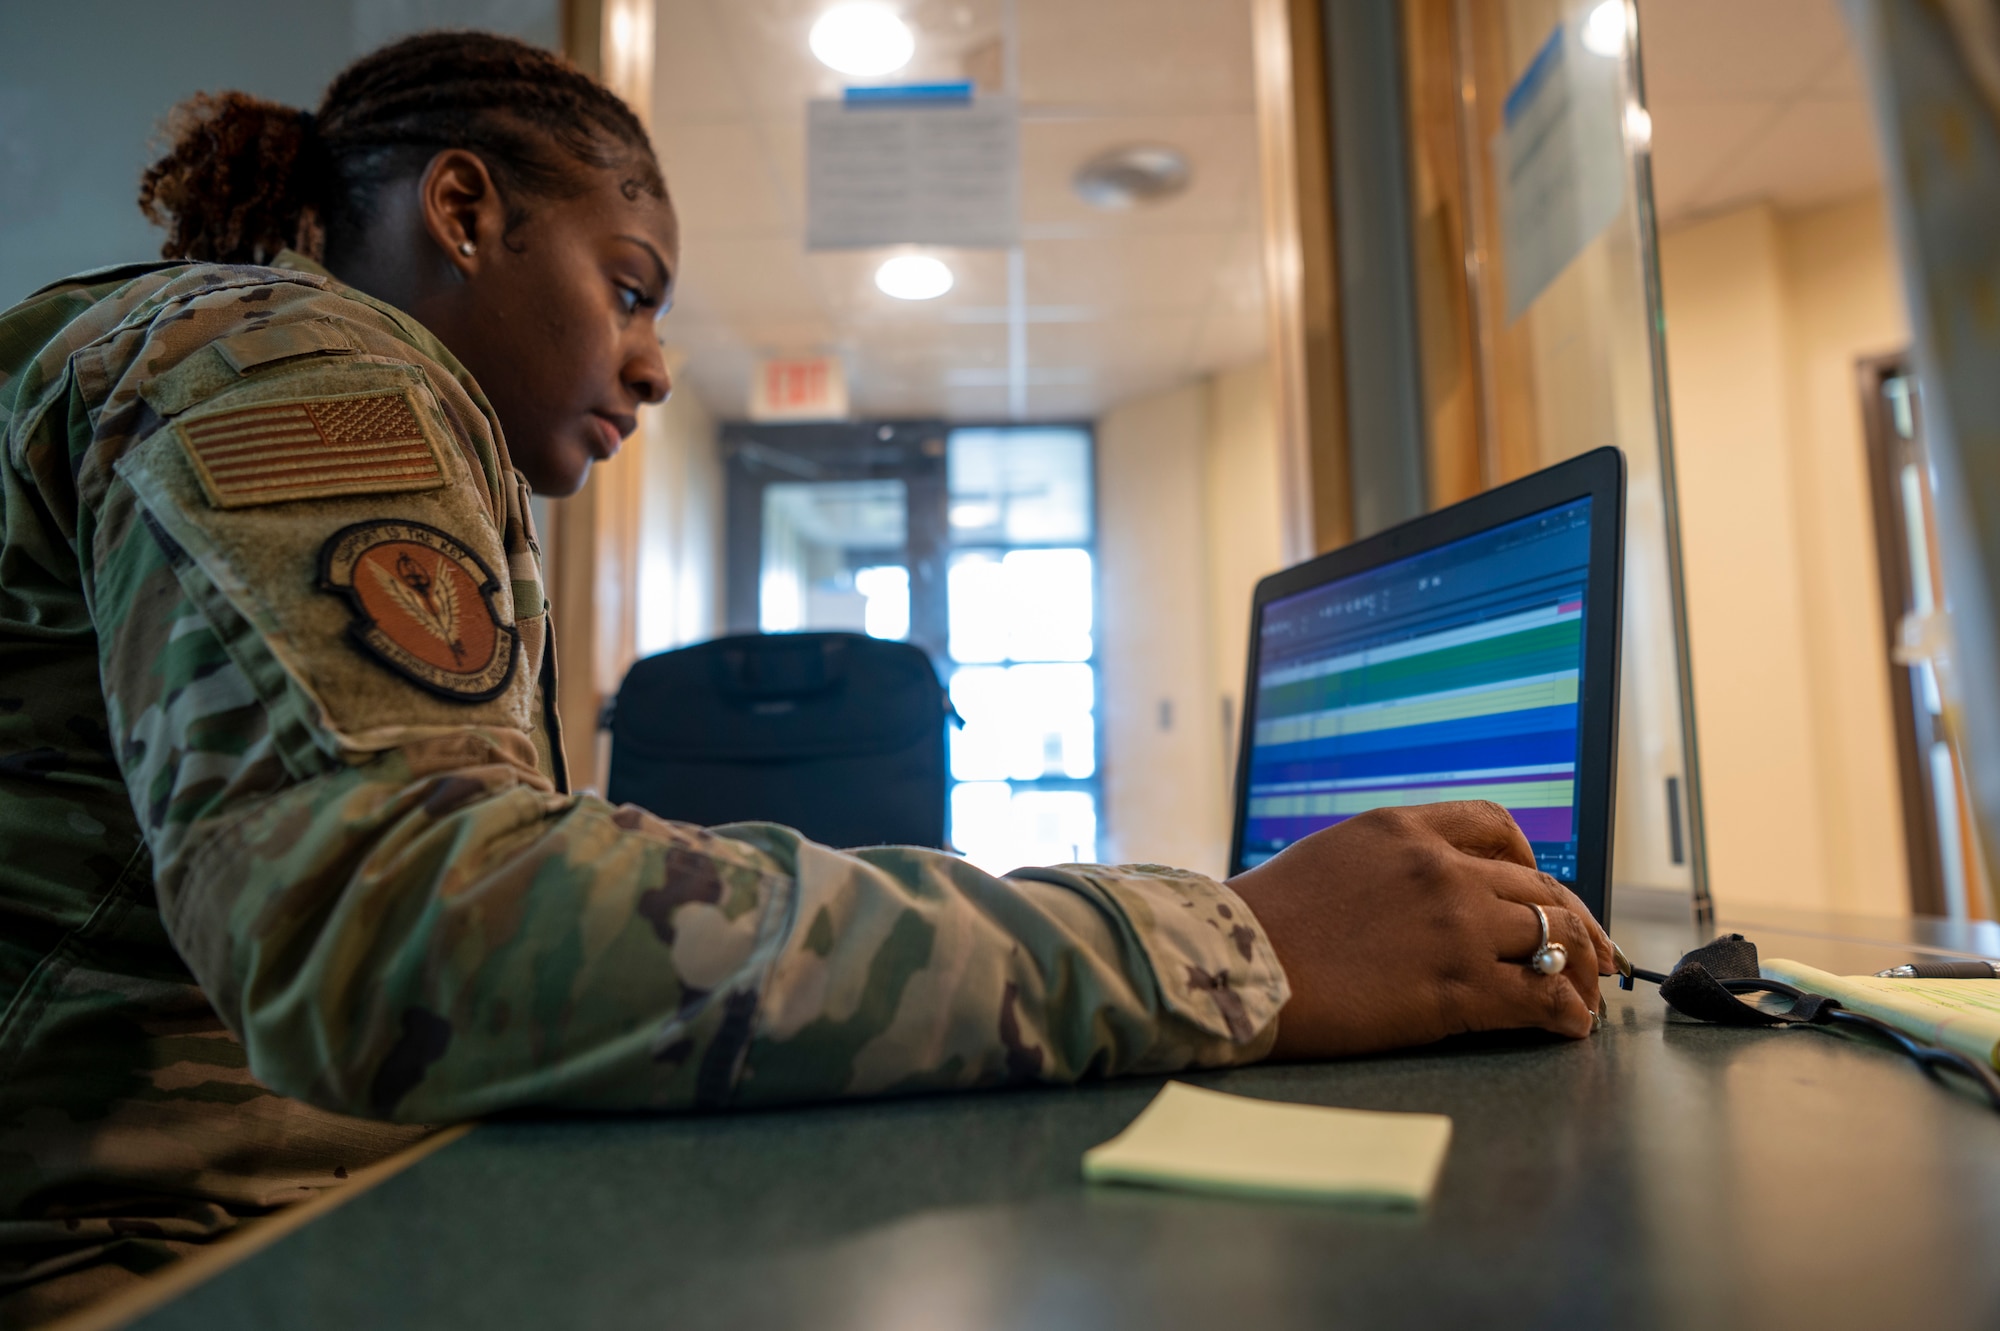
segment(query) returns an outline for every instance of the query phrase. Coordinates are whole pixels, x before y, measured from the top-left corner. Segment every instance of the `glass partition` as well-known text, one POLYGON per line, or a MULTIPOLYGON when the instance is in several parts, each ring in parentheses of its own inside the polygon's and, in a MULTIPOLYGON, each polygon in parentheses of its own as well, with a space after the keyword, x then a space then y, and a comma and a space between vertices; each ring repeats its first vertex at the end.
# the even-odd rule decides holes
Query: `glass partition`
POLYGON ((1625 0, 1407 0, 1404 9, 1414 239, 1432 504, 1441 505, 1608 443, 1624 451, 1629 477, 1614 883, 1688 891, 1706 903, 1699 796, 1650 192, 1649 129, 1641 82, 1636 9, 1625 0))

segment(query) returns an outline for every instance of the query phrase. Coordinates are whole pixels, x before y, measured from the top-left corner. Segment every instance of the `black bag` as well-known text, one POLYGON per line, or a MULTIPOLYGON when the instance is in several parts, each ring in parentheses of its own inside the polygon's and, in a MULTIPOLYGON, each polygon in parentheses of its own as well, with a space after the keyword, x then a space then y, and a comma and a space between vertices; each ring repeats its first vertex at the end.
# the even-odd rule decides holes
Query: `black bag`
POLYGON ((951 709, 928 656, 916 646, 844 632, 733 636, 646 658, 631 667, 613 704, 608 798, 637 804, 665 818, 704 825, 753 820, 782 823, 828 845, 908 844, 942 848, 945 844, 946 724, 951 709))

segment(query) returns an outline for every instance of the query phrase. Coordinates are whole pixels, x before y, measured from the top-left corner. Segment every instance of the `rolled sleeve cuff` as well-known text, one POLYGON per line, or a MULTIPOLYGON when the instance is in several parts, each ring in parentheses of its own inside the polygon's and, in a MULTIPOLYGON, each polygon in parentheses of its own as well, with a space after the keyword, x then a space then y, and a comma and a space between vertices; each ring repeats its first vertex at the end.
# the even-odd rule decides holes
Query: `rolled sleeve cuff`
POLYGON ((1138 1071, 1248 1063, 1263 1058, 1275 1043, 1279 1012, 1291 995, 1288 982, 1265 932, 1248 907, 1227 886, 1190 871, 1151 865, 1068 865, 1017 870, 1008 877, 1057 883, 1097 900, 1121 924, 1127 947, 1138 950, 1153 975, 1161 1017, 1159 1037, 1138 1071))

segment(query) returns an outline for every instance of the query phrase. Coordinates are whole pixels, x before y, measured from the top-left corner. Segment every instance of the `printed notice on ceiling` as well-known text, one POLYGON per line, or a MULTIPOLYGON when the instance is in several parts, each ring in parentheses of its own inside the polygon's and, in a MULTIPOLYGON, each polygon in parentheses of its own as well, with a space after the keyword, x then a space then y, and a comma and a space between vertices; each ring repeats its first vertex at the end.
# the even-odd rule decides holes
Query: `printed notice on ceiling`
POLYGON ((877 105, 817 100, 808 106, 807 163, 807 249, 836 250, 899 244, 921 244, 969 248, 1006 248, 1019 242, 1019 174, 1018 121, 1013 99, 995 98, 968 103, 877 105))
POLYGON ((1558 25, 1505 100, 1503 125, 1490 150, 1500 198, 1507 321, 1515 320, 1622 211, 1626 173, 1618 59, 1591 53, 1571 25, 1558 25))

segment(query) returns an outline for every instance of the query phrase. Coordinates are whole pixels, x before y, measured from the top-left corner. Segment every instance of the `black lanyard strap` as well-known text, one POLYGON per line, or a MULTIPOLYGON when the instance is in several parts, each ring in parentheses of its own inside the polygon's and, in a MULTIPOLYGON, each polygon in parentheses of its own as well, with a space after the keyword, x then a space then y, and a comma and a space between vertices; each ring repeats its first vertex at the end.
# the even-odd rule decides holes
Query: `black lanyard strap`
POLYGON ((1889 1041, 1934 1076, 1945 1071, 1958 1072, 1976 1083, 1991 1107, 2000 1112, 2000 1077, 1990 1065, 1961 1053, 1922 1042, 1876 1018, 1847 1009, 1835 999, 1760 976, 1756 946, 1740 934, 1728 934, 1684 955, 1667 975, 1631 966, 1621 971, 1620 987, 1630 990, 1636 978, 1656 983, 1665 1002, 1688 1017, 1716 1024, 1747 1027, 1806 1026, 1858 1028, 1889 1041), (1789 1000, 1790 1006, 1782 1009, 1745 1002, 1739 994, 1774 994, 1789 1000))

